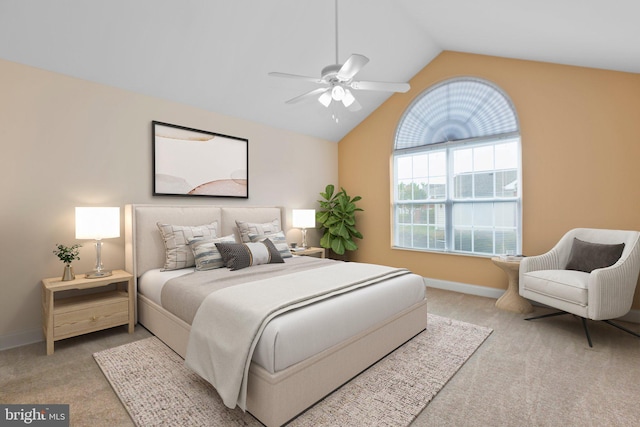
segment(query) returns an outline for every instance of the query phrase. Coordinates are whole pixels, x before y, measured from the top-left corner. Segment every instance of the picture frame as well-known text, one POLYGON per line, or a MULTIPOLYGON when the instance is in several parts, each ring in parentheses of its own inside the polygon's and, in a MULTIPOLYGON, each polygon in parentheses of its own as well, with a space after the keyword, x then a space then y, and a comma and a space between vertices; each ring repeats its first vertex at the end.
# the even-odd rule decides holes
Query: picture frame
POLYGON ((153 181, 153 196, 227 197, 238 198, 249 198, 248 163, 248 139, 156 121, 152 121, 153 181))

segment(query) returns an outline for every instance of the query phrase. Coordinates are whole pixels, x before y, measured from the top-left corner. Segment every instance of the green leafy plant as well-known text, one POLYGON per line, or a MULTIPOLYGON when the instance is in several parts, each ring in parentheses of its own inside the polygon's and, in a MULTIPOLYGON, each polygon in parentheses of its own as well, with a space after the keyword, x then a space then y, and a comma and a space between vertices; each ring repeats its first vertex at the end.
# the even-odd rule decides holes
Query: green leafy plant
POLYGON ((342 187, 339 191, 334 193, 335 189, 334 185, 329 184, 320 195, 324 200, 318 200, 321 209, 316 213, 316 220, 321 224, 324 229, 324 233, 320 241, 320 245, 325 248, 329 248, 337 254, 342 255, 347 251, 355 251, 358 247, 352 238, 357 238, 362 239, 362 235, 355 227, 355 212, 364 210, 356 207, 355 203, 361 199, 360 195, 351 198, 342 187))
POLYGON ((75 260, 80 260, 79 253, 79 249, 82 245, 76 244, 71 246, 67 246, 60 244, 56 244, 56 248, 53 252, 58 258, 66 264, 69 265, 75 260))

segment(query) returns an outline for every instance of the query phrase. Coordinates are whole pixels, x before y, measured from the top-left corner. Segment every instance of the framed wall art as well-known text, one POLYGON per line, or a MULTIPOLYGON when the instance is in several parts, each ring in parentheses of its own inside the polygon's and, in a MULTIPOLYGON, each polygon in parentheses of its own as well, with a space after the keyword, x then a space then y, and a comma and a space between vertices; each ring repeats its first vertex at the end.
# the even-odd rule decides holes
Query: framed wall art
POLYGON ((152 125, 153 164, 153 195, 227 197, 248 198, 248 139, 236 137, 154 121, 152 125))

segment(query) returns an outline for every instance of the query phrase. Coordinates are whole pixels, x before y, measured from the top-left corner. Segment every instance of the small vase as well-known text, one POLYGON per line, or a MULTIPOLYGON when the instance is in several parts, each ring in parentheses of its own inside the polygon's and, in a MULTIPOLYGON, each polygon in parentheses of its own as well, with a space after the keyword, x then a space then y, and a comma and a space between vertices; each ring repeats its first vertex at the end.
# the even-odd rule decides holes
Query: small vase
POLYGON ((62 277, 62 281, 70 281, 75 279, 73 268, 71 265, 65 265, 64 271, 62 277))

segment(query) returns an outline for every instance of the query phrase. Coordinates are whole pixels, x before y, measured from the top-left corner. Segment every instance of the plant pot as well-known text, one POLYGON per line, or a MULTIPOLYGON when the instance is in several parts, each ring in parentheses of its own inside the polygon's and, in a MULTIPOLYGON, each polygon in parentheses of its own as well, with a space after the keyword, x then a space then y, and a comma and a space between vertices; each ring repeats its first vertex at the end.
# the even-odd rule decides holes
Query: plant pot
POLYGON ((62 277, 62 281, 70 281, 75 279, 73 268, 71 265, 65 265, 64 271, 62 277))

